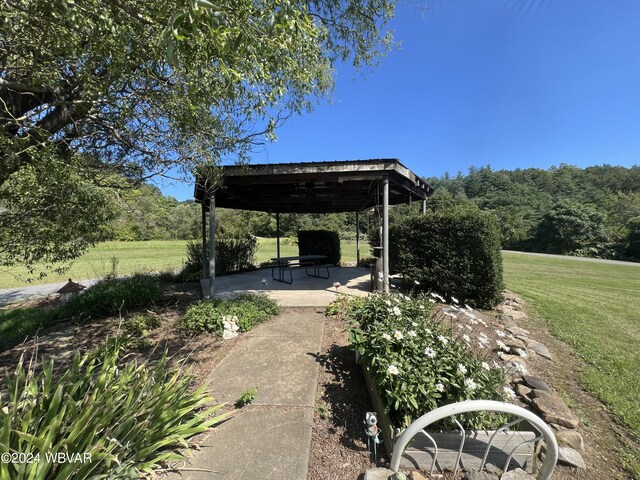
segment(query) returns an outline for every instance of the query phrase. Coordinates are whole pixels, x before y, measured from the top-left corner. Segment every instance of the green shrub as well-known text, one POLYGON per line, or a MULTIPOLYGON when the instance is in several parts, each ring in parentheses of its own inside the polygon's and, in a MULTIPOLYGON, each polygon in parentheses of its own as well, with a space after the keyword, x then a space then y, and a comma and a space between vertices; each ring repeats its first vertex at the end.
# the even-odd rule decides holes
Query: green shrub
POLYGON ((501 301, 503 286, 502 259, 500 249, 500 231, 495 218, 491 214, 468 208, 456 208, 423 215, 400 218, 390 227, 390 262, 393 270, 403 272, 417 288, 436 291, 450 298, 455 297, 463 303, 467 303, 482 307, 492 307, 501 301))
POLYGON ((150 306, 157 300, 161 293, 160 284, 157 276, 145 274, 137 274, 130 277, 119 279, 107 279, 99 282, 85 290, 82 294, 75 296, 56 309, 55 316, 59 318, 69 318, 84 319, 93 317, 114 315, 120 312, 125 313, 134 308, 150 306))
MULTIPOLYGON (((257 237, 247 234, 239 236, 216 235, 216 275, 221 275, 250 270, 255 269, 254 262, 258 243, 257 237)), ((184 270, 188 275, 189 279, 199 279, 202 271, 202 241, 192 241, 187 243, 187 258, 184 270)), ((209 247, 207 241, 207 263, 209 247)))
POLYGON ((337 232, 326 230, 302 230, 298 232, 298 239, 299 255, 327 255, 327 264, 339 265, 341 258, 341 253, 340 238, 337 232))
POLYGON ((111 342, 98 354, 76 354, 72 362, 61 374, 55 373, 53 361, 45 362, 41 374, 26 370, 22 360, 14 373, 5 375, 6 395, 0 404, 0 453, 14 452, 41 457, 39 462, 27 463, 0 462, 0 478, 7 479, 138 478, 158 467, 164 461, 183 458, 175 449, 184 447, 186 439, 221 421, 224 416, 209 418, 220 406, 202 410, 210 401, 202 388, 192 392, 191 378, 182 371, 170 369, 166 354, 155 364, 122 363, 118 342, 111 342), (91 462, 59 463, 44 461, 50 453, 91 453, 91 462))
MULTIPOLYGON (((392 295, 372 295, 364 299, 349 304, 348 315, 352 322, 348 329, 351 346, 359 355, 360 363, 367 367, 374 376, 386 411, 396 426, 405 427, 425 413, 446 404, 471 399, 504 399, 505 374, 502 369, 489 367, 485 357, 479 356, 455 336, 441 320, 432 319, 433 304, 422 298, 414 299, 392 295)), ((461 422, 468 428, 476 429, 489 427, 498 418, 486 412, 462 416, 461 422)), ((483 349, 488 353, 490 349, 488 343, 483 349)))
POLYGON ((279 307, 276 302, 263 295, 244 295, 234 299, 226 300, 219 299, 202 301, 190 307, 179 323, 179 328, 186 333, 193 335, 204 332, 213 333, 221 337, 223 330, 223 322, 225 317, 237 317, 237 323, 241 331, 245 332, 250 330, 255 325, 266 320, 270 317, 279 313, 279 307))

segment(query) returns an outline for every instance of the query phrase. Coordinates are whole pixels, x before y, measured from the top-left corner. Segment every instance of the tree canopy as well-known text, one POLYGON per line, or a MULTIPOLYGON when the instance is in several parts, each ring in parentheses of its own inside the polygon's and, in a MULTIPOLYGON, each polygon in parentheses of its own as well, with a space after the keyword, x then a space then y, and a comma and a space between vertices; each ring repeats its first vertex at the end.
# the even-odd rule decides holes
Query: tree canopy
POLYGON ((215 165, 226 159, 245 161, 254 145, 274 137, 274 130, 290 116, 307 111, 332 89, 334 63, 348 60, 358 67, 374 65, 388 50, 393 40, 385 25, 393 14, 394 2, 390 0, 266 0, 179 0, 175 2, 144 0, 3 0, 0 9, 0 236, 0 265, 64 260, 75 257, 101 238, 100 226, 112 217, 111 192, 154 175, 190 175, 199 164, 215 165), (20 248, 9 247, 13 238, 20 248))

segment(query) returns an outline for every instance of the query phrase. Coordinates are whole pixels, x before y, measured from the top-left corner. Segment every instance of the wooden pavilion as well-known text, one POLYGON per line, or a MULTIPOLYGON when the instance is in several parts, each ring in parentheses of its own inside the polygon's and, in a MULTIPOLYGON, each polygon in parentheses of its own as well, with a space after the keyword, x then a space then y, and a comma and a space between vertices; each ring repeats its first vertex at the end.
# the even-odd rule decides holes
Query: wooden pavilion
POLYGON ((356 212, 358 229, 357 248, 359 253, 359 213, 370 208, 382 208, 382 226, 383 290, 389 292, 389 253, 388 244, 389 206, 416 201, 423 201, 423 212, 426 208, 426 201, 434 189, 396 159, 373 159, 366 160, 277 164, 237 165, 222 167, 222 182, 213 182, 203 177, 196 177, 195 200, 202 205, 203 260, 206 252, 207 223, 210 240, 209 263, 203 265, 203 274, 209 275, 209 296, 213 297, 215 290, 215 207, 269 212, 275 214, 278 233, 278 258, 280 254, 279 213, 329 213, 356 212))

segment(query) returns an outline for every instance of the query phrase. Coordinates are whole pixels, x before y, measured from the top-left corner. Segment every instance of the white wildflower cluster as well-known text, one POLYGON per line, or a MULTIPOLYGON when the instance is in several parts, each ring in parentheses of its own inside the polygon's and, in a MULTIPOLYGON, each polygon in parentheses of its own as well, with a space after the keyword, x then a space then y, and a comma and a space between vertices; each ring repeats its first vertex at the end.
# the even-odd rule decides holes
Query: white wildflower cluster
POLYGON ((477 387, 477 385, 475 381, 471 378, 467 378, 464 380, 464 384, 467 389, 472 391, 476 389, 477 387))
POLYGON ((446 302, 445 298, 438 294, 433 292, 431 292, 430 294, 429 292, 429 297, 435 300, 437 300, 441 303, 446 303, 446 302))
POLYGON ((401 310, 398 306, 394 306, 390 311, 390 313, 396 316, 401 316, 402 314, 401 310))
POLYGON ((482 368, 488 371, 491 369, 491 368, 487 362, 483 361, 481 364, 482 368))
POLYGON ((391 336, 391 335, 387 333, 383 333, 382 335, 383 339, 390 341, 392 337, 391 336))
POLYGON ((509 347, 503 342, 499 340, 496 341, 496 346, 500 349, 504 351, 509 351, 509 347))
POLYGON ((444 392, 445 388, 444 384, 441 382, 439 382, 435 384, 435 387, 436 391, 440 392, 444 392))
POLYGON ((408 336, 411 337, 417 337, 417 332, 413 330, 409 330, 407 333, 408 336))
POLYGON ((506 336, 506 335, 502 330, 496 329, 495 331, 497 336, 501 338, 507 337, 506 336))
POLYGON ((482 332, 478 335, 478 346, 483 349, 488 347, 490 342, 489 338, 482 332))
POLYGON ((527 352, 524 349, 518 348, 516 349, 515 350, 516 354, 522 358, 526 359, 528 356, 527 352))
POLYGON ((463 364, 458 364, 458 372, 459 372, 464 375, 465 374, 468 372, 467 367, 463 364))
POLYGON ((427 357, 431 358, 435 358, 436 354, 436 353, 434 349, 430 347, 426 347, 424 353, 427 357))
POLYGON ((513 390, 508 386, 504 386, 503 389, 504 394, 507 399, 514 399, 516 396, 513 390))
POLYGON ((440 334, 437 338, 439 342, 440 341, 445 347, 447 345, 449 340, 445 337, 441 335, 440 334))

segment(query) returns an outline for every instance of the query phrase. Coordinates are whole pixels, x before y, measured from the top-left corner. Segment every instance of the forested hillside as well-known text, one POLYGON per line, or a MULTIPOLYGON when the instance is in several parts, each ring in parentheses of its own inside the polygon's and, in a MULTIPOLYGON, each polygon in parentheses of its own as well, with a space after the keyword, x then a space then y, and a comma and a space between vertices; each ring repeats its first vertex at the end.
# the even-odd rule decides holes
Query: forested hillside
POLYGON ((628 168, 606 165, 589 167, 584 169, 563 164, 546 170, 536 168, 494 171, 489 167, 471 168, 466 175, 448 176, 426 179, 437 190, 430 204, 433 209, 458 204, 474 205, 481 209, 493 212, 499 219, 502 226, 502 242, 504 248, 520 250, 616 258, 640 258, 640 166, 628 168))

